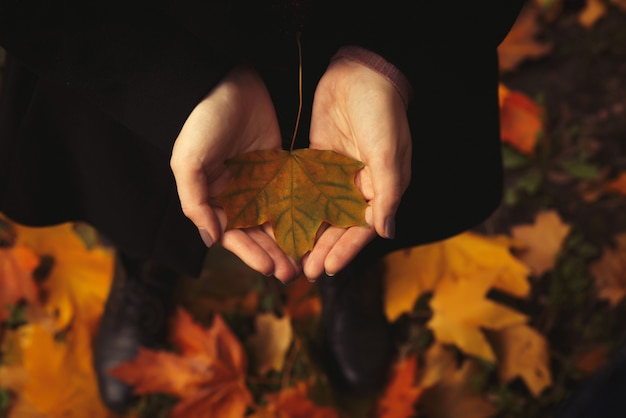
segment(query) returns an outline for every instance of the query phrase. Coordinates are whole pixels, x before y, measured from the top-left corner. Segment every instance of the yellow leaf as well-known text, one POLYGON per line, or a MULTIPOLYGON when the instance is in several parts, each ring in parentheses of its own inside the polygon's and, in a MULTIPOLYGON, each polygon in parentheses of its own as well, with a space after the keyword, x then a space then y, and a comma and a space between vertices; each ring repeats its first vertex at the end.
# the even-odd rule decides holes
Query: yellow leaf
POLYGON ((476 380, 481 378, 481 370, 476 361, 466 360, 459 369, 431 388, 425 390, 420 400, 420 404, 428 418, 491 418, 499 411, 492 403, 488 402, 482 392, 482 385, 476 385, 476 380))
POLYGON ((249 337, 248 342, 255 360, 255 367, 258 374, 263 375, 267 374, 270 370, 280 371, 283 367, 286 353, 290 346, 293 339, 293 334, 290 316, 285 315, 281 318, 276 317, 273 313, 258 313, 255 318, 255 333, 249 337))
POLYGON ((615 248, 607 247, 604 248, 601 258, 590 265, 590 271, 595 281, 595 288, 600 299, 606 300, 614 307, 623 300, 626 295, 626 233, 616 235, 615 240, 616 244, 615 248))
POLYGON ((37 412, 48 418, 107 418, 115 416, 101 403, 93 368, 91 350, 91 339, 88 328, 81 326, 72 327, 65 335, 64 341, 60 341, 44 327, 37 324, 29 324, 9 333, 5 338, 14 342, 7 342, 20 352, 14 358, 20 357, 18 363, 0 366, 0 386, 13 390, 17 393, 16 408, 37 412))
POLYGON ((510 253, 510 248, 515 241, 500 236, 490 237, 470 232, 466 232, 445 240, 390 253, 385 259, 385 307, 386 315, 390 321, 394 321, 404 312, 410 312, 415 302, 423 293, 432 291, 443 277, 475 277, 487 285, 519 297, 527 296, 530 289, 528 279, 529 269, 510 253))
POLYGON ((518 253, 518 258, 531 268, 534 275, 539 277, 554 267, 556 257, 562 246, 564 240, 570 232, 571 226, 562 221, 557 211, 553 210, 547 210, 538 213, 535 217, 534 223, 527 225, 519 225, 512 228, 512 236, 526 245, 525 249, 518 253))
POLYGON ((552 385, 552 374, 550 368, 549 348, 545 337, 535 330, 527 325, 523 324, 504 328, 494 333, 499 358, 498 369, 500 379, 507 383, 518 377, 522 378, 533 396, 538 397, 544 389, 552 385))
POLYGON ((92 250, 88 250, 84 243, 74 231, 71 222, 55 226, 35 228, 16 225, 17 244, 28 247, 40 256, 48 256, 52 258, 52 268, 48 277, 40 286, 47 296, 43 304, 49 314, 56 316, 57 330, 64 329, 73 321, 85 322, 93 335, 102 312, 104 303, 108 294, 113 274, 113 249, 96 245, 92 250))
POLYGON ((395 364, 391 378, 382 397, 378 399, 376 405, 377 413, 376 418, 410 418, 415 416, 415 405, 420 397, 424 389, 420 386, 416 386, 415 380, 417 367, 417 356, 413 355, 407 358, 402 359, 395 364))
POLYGON ((517 324, 525 323, 528 319, 525 315, 505 306, 486 299, 486 294, 491 284, 478 277, 457 278, 447 277, 439 281, 430 304, 434 314, 427 325, 433 330, 436 340, 443 343, 453 344, 466 353, 493 362, 495 358, 493 351, 480 328, 498 329, 517 324))
POLYGON ((424 357, 424 362, 421 368, 421 371, 419 379, 419 385, 426 388, 433 386, 457 370, 457 360, 456 355, 452 350, 448 349, 445 345, 435 341, 426 351, 424 357))
POLYGON ((254 151, 227 161, 227 165, 235 179, 224 192, 216 197, 227 213, 227 229, 252 227, 269 222, 280 247, 297 262, 312 249, 318 228, 325 222, 339 227, 366 226, 364 215, 367 204, 354 182, 355 175, 364 165, 360 162, 328 150, 300 149, 292 152, 281 150, 254 151))

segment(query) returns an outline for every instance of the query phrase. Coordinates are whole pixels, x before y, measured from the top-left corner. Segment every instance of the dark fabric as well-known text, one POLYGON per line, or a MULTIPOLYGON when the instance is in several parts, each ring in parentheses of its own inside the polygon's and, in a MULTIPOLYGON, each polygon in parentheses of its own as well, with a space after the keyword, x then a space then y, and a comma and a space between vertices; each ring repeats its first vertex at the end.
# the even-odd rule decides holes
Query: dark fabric
MULTIPOLYGON (((193 224, 182 215, 169 165, 171 147, 189 112, 234 64, 253 64, 264 77, 275 104, 286 141, 290 140, 298 109, 298 50, 295 33, 301 32, 304 76, 304 104, 312 100, 314 88, 333 54, 345 43, 368 47, 399 67, 411 82, 416 93, 408 111, 414 145, 413 178, 398 214, 396 240, 375 240, 358 258, 367 262, 389 251, 447 237, 480 223, 498 205, 501 195, 501 165, 497 93, 498 75, 496 49, 513 22, 522 2, 426 2, 413 11, 410 2, 316 1, 198 1, 121 3, 114 0, 88 2, 0 1, 0 43, 9 53, 0 99, 0 211, 16 221, 38 226, 81 219, 92 224, 124 251, 135 256, 162 261, 185 274, 197 275, 206 251, 193 224)), ((307 147, 309 105, 305 105, 296 147, 307 147)))

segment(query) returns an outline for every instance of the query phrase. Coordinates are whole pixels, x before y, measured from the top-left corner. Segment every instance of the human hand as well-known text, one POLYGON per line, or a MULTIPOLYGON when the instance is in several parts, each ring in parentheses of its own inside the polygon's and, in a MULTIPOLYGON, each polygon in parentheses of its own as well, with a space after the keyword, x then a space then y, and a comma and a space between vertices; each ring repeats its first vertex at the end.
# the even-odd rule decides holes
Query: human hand
POLYGON ((301 268, 280 249, 269 225, 243 229, 233 229, 225 232, 226 215, 213 198, 225 189, 231 177, 224 163, 227 159, 250 151, 281 148, 280 130, 272 101, 265 85, 260 77, 254 70, 242 67, 232 70, 191 112, 174 144, 170 164, 174 175, 183 212, 198 228, 203 240, 209 247, 214 243, 219 242, 252 268, 266 275, 273 275, 283 282, 291 280, 300 273, 301 268))
POLYGON ((329 149, 363 162, 365 166, 356 176, 355 183, 369 204, 365 214, 366 222, 371 226, 344 228, 328 226, 319 233, 314 248, 303 260, 303 270, 306 277, 315 279, 325 272, 332 275, 345 267, 376 234, 386 238, 393 238, 395 231, 394 217, 402 196, 409 184, 411 173, 411 137, 404 103, 400 94, 390 82, 378 73, 359 63, 340 57, 332 62, 318 84, 313 103, 310 133, 310 148, 329 149))

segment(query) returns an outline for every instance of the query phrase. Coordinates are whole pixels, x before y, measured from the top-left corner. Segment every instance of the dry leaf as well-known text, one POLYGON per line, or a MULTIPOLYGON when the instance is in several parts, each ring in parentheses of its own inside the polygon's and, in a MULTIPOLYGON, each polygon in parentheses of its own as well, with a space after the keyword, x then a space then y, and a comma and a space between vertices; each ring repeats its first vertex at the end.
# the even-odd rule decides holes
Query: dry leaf
POLYGON ((276 393, 266 394, 267 403, 248 418, 339 418, 339 415, 334 408, 327 406, 321 406, 314 404, 308 397, 308 393, 311 387, 305 382, 297 382, 295 386, 280 391, 276 393))
POLYGON ((595 287, 599 298, 608 301, 613 308, 622 301, 626 295, 626 232, 615 236, 616 248, 605 247, 602 254, 601 258, 590 265, 590 271, 595 281, 595 287))
POLYGON ((304 279, 304 277, 301 277, 285 285, 285 290, 286 300, 284 310, 285 315, 288 315, 293 321, 301 321, 321 314, 321 301, 317 292, 317 288, 315 284, 304 279))
POLYGON ((626 196, 626 171, 618 173, 620 174, 614 179, 606 183, 604 189, 608 192, 617 193, 626 196))
POLYGON ((577 355, 575 359, 575 366, 583 375, 583 377, 589 377, 606 365, 609 359, 610 352, 608 347, 604 345, 600 345, 577 355))
POLYGON ((417 357, 415 354, 407 358, 399 360, 394 366, 390 380, 386 387, 385 393, 378 399, 376 405, 377 413, 376 418, 410 418, 415 416, 415 405, 419 399, 424 389, 416 385, 417 357))
POLYGON ((530 267, 535 276, 539 277, 554 267, 556 261, 556 257, 561 249, 564 240, 570 232, 571 226, 562 221, 557 211, 553 210, 548 210, 537 213, 533 224, 514 226, 511 231, 514 238, 526 245, 525 249, 518 253, 518 258, 530 267))
POLYGON ((500 379, 507 383, 518 377, 523 380, 533 396, 538 397, 544 389, 552 385, 552 374, 550 369, 549 346, 544 336, 527 325, 523 324, 504 328, 493 334, 498 350, 498 370, 500 379))
POLYGON ((427 349, 424 355, 424 362, 421 368, 420 376, 418 381, 419 385, 425 388, 431 387, 456 371, 458 367, 457 362, 457 355, 443 344, 435 342, 427 349))
POLYGON ((135 359, 121 364, 110 371, 113 376, 134 386, 136 394, 163 393, 179 397, 179 401, 172 410, 172 418, 187 418, 211 416, 243 417, 247 408, 252 402, 252 397, 245 383, 246 371, 246 358, 242 346, 219 315, 215 314, 211 327, 206 329, 195 323, 187 311, 180 308, 175 318, 172 330, 172 342, 179 349, 180 353, 142 349, 135 359))
POLYGON ((498 47, 499 63, 500 71, 503 73, 514 71, 521 63, 531 59, 538 59, 550 53, 552 49, 552 45, 548 43, 540 41, 537 38, 542 28, 539 19, 541 15, 541 8, 529 3, 523 8, 514 24, 504 40, 498 47))
POLYGON ((38 324, 28 324, 8 333, 4 342, 5 347, 10 346, 10 351, 17 351, 7 354, 13 363, 0 366, 0 386, 16 392, 17 397, 11 417, 22 417, 14 411, 26 411, 37 412, 48 418, 112 418, 113 416, 101 402, 93 369, 91 349, 91 338, 88 328, 78 323, 65 334, 63 342, 58 340, 53 333, 38 324))
POLYGON ((538 138, 543 131, 542 108, 528 97, 522 93, 510 90, 500 83, 499 90, 501 139, 504 143, 508 143, 522 153, 531 156, 534 154, 538 138))
POLYGON ((476 387, 476 377, 480 378, 480 368, 475 360, 466 360, 458 370, 450 375, 433 387, 425 390, 420 401, 420 405, 428 418, 489 418, 494 416, 498 411, 494 405, 486 400, 482 392, 482 387, 476 387))
POLYGON ((252 227, 269 222, 280 247, 297 262, 312 249, 318 228, 325 222, 339 227, 366 226, 364 215, 367 204, 354 182, 355 175, 364 165, 360 162, 328 150, 301 149, 291 152, 280 150, 270 150, 250 152, 226 162, 235 179, 217 199, 224 208, 227 215, 227 229, 252 227))
POLYGON ((258 313, 255 318, 255 333, 248 338, 248 343, 252 349, 252 353, 255 359, 254 363, 257 374, 264 375, 273 370, 278 371, 282 370, 287 352, 293 339, 293 334, 290 317, 286 315, 281 318, 276 317, 273 313, 258 313))
POLYGON ((487 299, 486 295, 491 286, 490 282, 479 276, 462 278, 444 277, 438 284, 430 303, 433 314, 427 325, 434 332, 436 340, 443 343, 456 345, 460 350, 468 354, 493 362, 495 361, 495 356, 481 328, 496 330, 513 325, 522 324, 528 320, 527 316, 505 306, 487 299))
POLYGON ((578 16, 579 23, 584 27, 588 29, 592 28, 597 22, 601 18, 606 15, 607 8, 603 0, 586 0, 585 6, 578 16))
POLYGON ((531 288, 528 279, 529 269, 509 252, 514 241, 500 237, 489 237, 471 232, 466 232, 445 240, 394 252, 385 257, 384 261, 386 270, 384 279, 385 289, 385 309, 387 318, 393 322, 404 312, 410 312, 416 300, 424 293, 434 290, 435 286, 444 276, 455 277, 475 277, 495 288, 519 297, 525 297, 531 288))
POLYGON ((8 248, 0 248, 0 323, 4 321, 8 318, 10 313, 9 306, 16 305, 19 301, 23 300, 31 304, 38 304, 38 291, 37 286, 32 276, 33 272, 39 263, 39 257, 30 249, 22 245, 18 245, 8 248))
POLYGON ((50 256, 53 260, 52 268, 48 277, 39 287, 47 294, 43 305, 48 313, 56 318, 57 330, 65 329, 72 321, 77 321, 88 325, 93 335, 102 312, 104 303, 108 294, 112 278, 114 253, 111 248, 96 245, 92 250, 88 250, 84 243, 74 231, 71 222, 57 226, 36 228, 16 225, 17 239, 16 243, 28 247, 40 256, 50 256))

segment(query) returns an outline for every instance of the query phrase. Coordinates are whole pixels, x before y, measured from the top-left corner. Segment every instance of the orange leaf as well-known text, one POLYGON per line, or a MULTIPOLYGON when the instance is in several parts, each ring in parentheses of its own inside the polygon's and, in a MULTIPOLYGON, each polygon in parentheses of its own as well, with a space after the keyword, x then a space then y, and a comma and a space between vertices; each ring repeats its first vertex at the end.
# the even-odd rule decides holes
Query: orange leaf
POLYGON ((584 8, 579 15, 579 23, 584 27, 589 29, 594 26, 599 19, 606 15, 607 8, 603 0, 586 0, 586 4, 584 8))
POLYGON ((301 277, 285 285, 286 299, 284 313, 296 321, 303 320, 320 314, 321 310, 321 301, 318 295, 315 293, 317 288, 315 284, 308 281, 301 277))
POLYGON ((499 360, 498 367, 500 379, 507 383, 518 377, 522 378, 529 390, 535 397, 539 396, 544 389, 552 385, 552 376, 550 368, 550 361, 547 341, 543 335, 527 325, 523 324, 509 327, 500 330, 494 334, 495 339, 499 349, 499 360))
POLYGON ((415 416, 415 405, 424 390, 423 388, 415 385, 416 372, 417 366, 417 356, 413 355, 405 359, 400 360, 395 366, 391 379, 386 388, 384 395, 377 400, 377 418, 410 418, 415 416))
POLYGON ((310 385, 305 382, 300 381, 294 386, 280 391, 276 393, 266 394, 265 397, 268 403, 249 418, 340 418, 337 412, 333 407, 315 405, 308 397, 310 385))
POLYGON ((622 233, 615 237, 616 244, 615 248, 605 247, 601 258, 590 265, 590 271, 595 280, 595 286, 599 298, 606 300, 614 307, 626 297, 626 233, 622 233))
POLYGON ((503 142, 508 143, 521 152, 527 155, 533 155, 535 150, 537 140, 543 129, 542 114, 542 109, 524 94, 512 91, 500 84, 499 89, 501 132, 501 138, 503 142))
POLYGON ((509 72, 514 70, 523 62, 529 59, 536 59, 544 56, 552 51, 552 45, 537 40, 537 36, 541 28, 539 17, 541 13, 541 8, 529 3, 522 10, 514 24, 504 40, 498 47, 499 63, 501 72, 509 72))
POLYGON ((537 213, 534 223, 529 225, 519 225, 512 228, 512 236, 517 240, 525 244, 525 248, 518 253, 518 258, 531 268, 534 275, 539 277, 554 267, 556 257, 562 246, 564 240, 569 233, 571 226, 562 222, 558 212, 552 210, 548 210, 537 213))
POLYGON ((269 222, 280 247, 297 262, 312 249, 317 231, 324 222, 340 227, 365 226, 364 214, 367 204, 354 182, 355 175, 364 165, 360 162, 328 150, 301 149, 291 152, 280 150, 270 150, 250 152, 226 162, 235 179, 225 191, 217 197, 227 213, 227 229, 252 227, 269 222))
POLYGON ((181 353, 141 349, 136 359, 121 364, 110 371, 113 376, 134 386, 136 394, 157 393, 165 393, 179 397, 180 401, 172 411, 172 417, 190 417, 210 416, 241 417, 252 402, 252 397, 245 383, 246 369, 246 358, 242 346, 219 315, 215 314, 211 327, 207 329, 195 323, 188 312, 180 307, 174 321, 172 341, 181 353))
POLYGON ((626 171, 623 171, 614 179, 608 182, 605 186, 606 191, 620 194, 626 196, 626 171))
POLYGON ((20 300, 24 300, 32 304, 38 303, 38 293, 37 286, 32 276, 33 272, 39 263, 39 259, 35 253, 27 247, 20 245, 8 248, 0 248, 0 323, 8 318, 9 314, 8 306, 17 304, 20 300))

